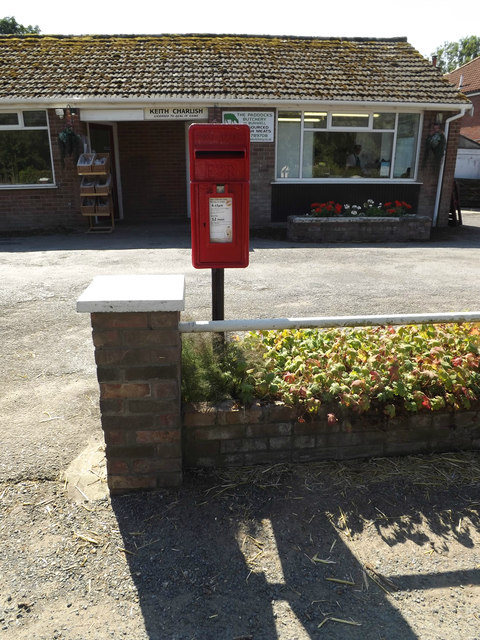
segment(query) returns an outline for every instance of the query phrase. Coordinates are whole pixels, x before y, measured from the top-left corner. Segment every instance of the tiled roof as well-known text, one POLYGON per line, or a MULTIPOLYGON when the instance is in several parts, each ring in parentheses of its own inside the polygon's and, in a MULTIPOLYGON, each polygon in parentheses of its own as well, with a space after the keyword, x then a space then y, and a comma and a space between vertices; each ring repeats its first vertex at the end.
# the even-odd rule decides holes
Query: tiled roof
POLYGON ((461 82, 461 91, 465 94, 475 93, 480 92, 480 57, 478 57, 450 73, 445 76, 454 86, 458 88, 461 82))
POLYGON ((278 36, 194 35, 122 36, 8 36, 0 36, 0 100, 52 100, 125 99, 258 100, 359 101, 399 103, 465 104, 466 98, 458 93, 405 39, 315 38, 278 36))

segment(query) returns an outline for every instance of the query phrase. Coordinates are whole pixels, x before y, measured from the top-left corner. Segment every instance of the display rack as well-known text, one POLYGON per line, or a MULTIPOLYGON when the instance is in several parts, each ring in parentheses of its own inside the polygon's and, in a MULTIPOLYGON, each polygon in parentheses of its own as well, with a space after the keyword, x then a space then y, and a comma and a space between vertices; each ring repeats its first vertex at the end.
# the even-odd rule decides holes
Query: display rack
POLYGON ((77 172, 82 178, 80 185, 81 204, 80 209, 83 216, 88 217, 89 225, 88 233, 111 233, 114 228, 114 211, 112 193, 112 177, 110 171, 110 154, 83 153, 79 158, 77 164, 77 172))

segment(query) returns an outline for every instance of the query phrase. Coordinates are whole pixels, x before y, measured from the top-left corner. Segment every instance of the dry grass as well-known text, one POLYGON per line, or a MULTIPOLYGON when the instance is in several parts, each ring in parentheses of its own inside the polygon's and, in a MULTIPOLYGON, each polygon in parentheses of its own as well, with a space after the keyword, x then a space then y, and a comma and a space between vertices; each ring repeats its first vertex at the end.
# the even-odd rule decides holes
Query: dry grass
POLYGON ((329 483, 339 489, 396 481, 408 482, 412 484, 442 488, 457 486, 475 485, 480 483, 480 451, 464 452, 377 458, 336 462, 330 461, 304 464, 277 464, 267 467, 246 467, 218 470, 213 472, 222 484, 211 488, 210 493, 215 495, 242 485, 254 485, 261 488, 280 486, 283 480, 293 473, 304 477, 306 483, 312 490, 319 484, 329 483))

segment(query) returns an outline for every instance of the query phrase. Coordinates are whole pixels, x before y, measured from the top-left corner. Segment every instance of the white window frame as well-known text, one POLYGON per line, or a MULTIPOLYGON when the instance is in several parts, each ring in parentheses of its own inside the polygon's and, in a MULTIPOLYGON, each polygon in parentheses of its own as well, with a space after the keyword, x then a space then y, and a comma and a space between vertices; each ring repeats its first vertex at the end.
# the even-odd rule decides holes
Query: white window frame
POLYGON ((277 109, 276 120, 275 183, 327 183, 331 182, 352 184, 353 180, 349 177, 328 177, 318 178, 310 177, 306 178, 302 177, 303 165, 304 132, 324 132, 379 133, 393 133, 392 152, 390 175, 394 176, 395 162, 395 153, 397 141, 399 114, 406 114, 419 115, 419 120, 415 153, 415 170, 413 175, 408 178, 380 177, 373 178, 361 177, 361 183, 390 183, 394 182, 411 183, 417 181, 421 139, 421 132, 423 128, 423 121, 424 115, 423 111, 406 109, 389 109, 379 105, 367 111, 360 109, 325 108, 308 106, 303 108, 286 106, 277 109), (300 156, 299 177, 278 177, 278 125, 279 121, 278 117, 280 112, 295 112, 300 113, 300 141, 299 150, 300 156), (341 127, 332 125, 332 118, 333 114, 350 115, 369 115, 368 127, 341 127), (391 113, 395 115, 395 121, 394 128, 379 129, 373 127, 374 113, 391 113), (318 113, 327 114, 327 122, 326 127, 313 127, 305 126, 305 114, 318 113))
POLYGON ((52 178, 52 182, 45 184, 4 184, 0 183, 0 190, 21 189, 48 189, 56 186, 55 169, 53 157, 52 141, 48 114, 48 110, 44 108, 29 107, 21 109, 10 109, 4 108, 0 109, 0 114, 17 114, 18 123, 14 125, 4 125, 0 124, 0 131, 15 130, 15 131, 22 130, 28 131, 39 130, 43 130, 47 131, 49 147, 52 178), (23 113, 30 111, 40 111, 45 113, 46 121, 46 125, 28 126, 24 125, 24 117, 23 113))

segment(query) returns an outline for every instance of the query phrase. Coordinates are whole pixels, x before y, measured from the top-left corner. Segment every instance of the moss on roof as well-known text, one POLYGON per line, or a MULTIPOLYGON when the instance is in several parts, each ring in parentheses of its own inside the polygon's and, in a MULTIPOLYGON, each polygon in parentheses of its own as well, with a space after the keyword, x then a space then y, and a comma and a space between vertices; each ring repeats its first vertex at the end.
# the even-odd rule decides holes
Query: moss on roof
POLYGON ((465 103, 465 99, 403 38, 382 39, 368 38, 317 38, 282 36, 254 36, 185 34, 149 36, 99 35, 72 36, 12 35, 0 36, 0 100, 96 98, 117 99, 159 99, 266 100, 359 101, 413 103, 465 103))

